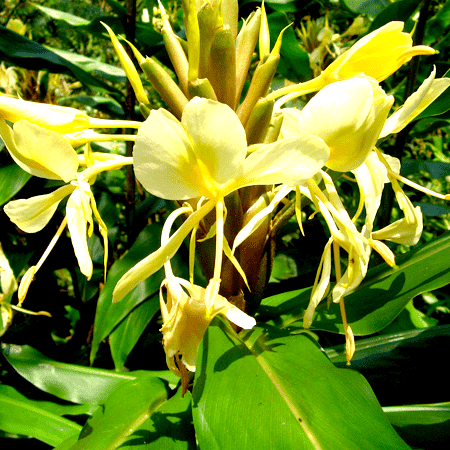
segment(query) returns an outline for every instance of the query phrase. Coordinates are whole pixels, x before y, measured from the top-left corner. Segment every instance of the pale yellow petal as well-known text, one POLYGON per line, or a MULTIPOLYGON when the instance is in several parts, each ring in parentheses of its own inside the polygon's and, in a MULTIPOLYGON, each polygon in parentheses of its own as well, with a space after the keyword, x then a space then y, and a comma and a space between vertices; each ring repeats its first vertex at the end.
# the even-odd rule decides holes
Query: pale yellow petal
POLYGON ((233 174, 245 158, 247 151, 247 143, 244 129, 234 111, 226 105, 212 100, 196 97, 190 101, 184 110, 181 122, 193 146, 196 158, 204 165, 213 180, 219 184, 225 183, 233 174))
POLYGON ((147 191, 159 197, 171 200, 183 200, 202 196, 202 174, 198 166, 192 146, 181 124, 174 116, 163 109, 150 112, 150 115, 140 128, 138 132, 133 152, 135 174, 139 181, 147 191))
POLYGON ((234 189, 245 186, 254 185, 278 184, 282 183, 292 187, 304 184, 309 179, 315 175, 327 161, 329 156, 329 148, 319 137, 308 135, 310 136, 300 136, 284 139, 268 145, 263 146, 252 153, 245 159, 239 171, 234 175, 235 181, 229 185, 234 189))
POLYGON ((13 123, 17 122, 21 119, 25 119, 33 124, 62 133, 70 133, 76 131, 82 130, 90 126, 90 118, 83 112, 74 108, 31 102, 0 95, 0 119, 5 119, 13 123))
POLYGON ((118 302, 123 298, 140 283, 146 279, 158 270, 168 261, 173 257, 184 240, 194 227, 197 224, 215 207, 214 202, 210 201, 204 205, 198 210, 191 214, 174 234, 170 238, 166 244, 150 255, 145 258, 124 274, 118 282, 113 293, 113 302, 118 302))
POLYGON ((450 86, 450 78, 445 78, 435 79, 436 68, 434 68, 431 74, 422 84, 417 91, 408 98, 402 107, 389 117, 384 126, 380 136, 382 138, 390 134, 397 133, 400 131, 413 120, 423 111, 450 86))
POLYGON ((57 189, 49 194, 41 195, 26 199, 15 200, 10 202, 4 206, 4 210, 12 222, 25 232, 32 233, 41 231, 50 220, 57 208, 60 201, 65 197, 73 192, 75 187, 71 185, 67 185, 57 189))
MULTIPOLYGON (((69 198, 66 208, 67 222, 74 250, 81 272, 89 279, 92 277, 93 266, 89 251, 87 241, 87 222, 85 210, 86 199, 81 198, 86 195, 80 189, 76 189, 69 198)), ((86 202, 90 202, 88 198, 86 202)))
POLYGON ((2 120, 0 120, 0 133, 12 157, 21 168, 35 176, 50 179, 62 180, 66 182, 73 180, 75 178, 79 163, 77 154, 70 144, 68 140, 56 132, 34 125, 25 120, 20 120, 14 124, 13 130, 2 120))

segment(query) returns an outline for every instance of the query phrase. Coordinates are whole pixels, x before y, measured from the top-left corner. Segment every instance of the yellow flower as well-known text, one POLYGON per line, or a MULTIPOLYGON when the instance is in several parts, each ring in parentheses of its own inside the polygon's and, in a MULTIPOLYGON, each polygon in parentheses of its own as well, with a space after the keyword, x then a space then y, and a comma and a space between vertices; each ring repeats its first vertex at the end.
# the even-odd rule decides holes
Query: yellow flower
POLYGON ((331 63, 318 77, 300 84, 284 87, 269 94, 266 98, 270 100, 279 99, 275 106, 275 111, 289 100, 305 94, 317 91, 332 83, 359 76, 371 77, 379 82, 384 80, 417 55, 430 55, 435 53, 434 49, 425 45, 413 46, 411 35, 402 31, 404 26, 404 22, 393 21, 374 31, 359 40, 348 50, 331 63))
POLYGON ((306 134, 311 134, 320 137, 330 147, 330 157, 325 166, 333 170, 343 172, 355 169, 362 164, 373 148, 385 123, 388 113, 394 102, 393 96, 387 96, 375 81, 364 78, 355 78, 349 80, 337 82, 325 87, 312 98, 301 112, 294 109, 282 110, 286 120, 283 124, 282 132, 284 137, 306 134))
POLYGON ((211 100, 195 97, 185 108, 180 122, 173 115, 162 109, 152 112, 139 130, 133 154, 136 177, 147 191, 162 198, 174 200, 184 200, 201 197, 208 199, 200 208, 193 212, 173 236, 157 251, 140 262, 120 279, 114 291, 114 300, 118 301, 138 284, 156 271, 173 256, 185 238, 211 209, 216 208, 216 258, 214 276, 207 290, 207 307, 211 308, 220 283, 220 275, 223 247, 224 197, 233 191, 245 186, 278 184, 282 183, 292 186, 302 185, 321 168, 328 158, 330 150, 320 138, 313 136, 297 136, 261 146, 247 156, 248 150, 244 128, 233 110, 226 105, 211 100))
POLYGON ((161 287, 160 301, 163 323, 161 330, 163 334, 163 343, 166 354, 167 364, 170 370, 181 377, 180 369, 176 364, 174 359, 177 355, 189 371, 195 372, 198 348, 206 330, 213 318, 219 314, 227 318, 241 328, 249 329, 256 325, 255 319, 247 315, 220 295, 216 296, 212 312, 207 312, 206 303, 206 290, 185 280, 173 276, 165 279, 161 287), (167 294, 166 302, 161 291, 165 287, 167 294))
POLYGON ((396 71, 404 64, 411 60, 412 57, 419 55, 430 55, 435 53, 435 50, 430 47, 422 45, 416 46, 412 46, 413 42, 410 34, 403 32, 404 22, 393 21, 372 32, 358 41, 347 51, 341 55, 322 72, 320 78, 326 84, 364 74, 381 82, 396 71))
MULTIPOLYGON (((54 131, 49 130, 30 123, 23 119, 15 123, 12 130, 4 121, 0 119, 0 134, 10 154, 20 167, 33 175, 44 178, 63 181, 69 183, 48 194, 40 195, 30 198, 10 201, 3 209, 13 223, 26 232, 32 233, 40 231, 51 219, 59 204, 66 196, 70 196, 66 208, 68 226, 76 256, 82 273, 90 279, 92 272, 92 264, 87 245, 87 234, 91 235, 93 231, 93 213, 97 220, 105 245, 105 264, 107 252, 107 230, 97 210, 94 198, 90 189, 89 180, 94 179, 96 174, 102 171, 120 167, 124 164, 129 163, 129 159, 116 155, 111 159, 99 162, 82 172, 78 174, 79 160, 78 155, 65 137, 54 131)), ((61 228, 58 233, 62 232, 61 228)))

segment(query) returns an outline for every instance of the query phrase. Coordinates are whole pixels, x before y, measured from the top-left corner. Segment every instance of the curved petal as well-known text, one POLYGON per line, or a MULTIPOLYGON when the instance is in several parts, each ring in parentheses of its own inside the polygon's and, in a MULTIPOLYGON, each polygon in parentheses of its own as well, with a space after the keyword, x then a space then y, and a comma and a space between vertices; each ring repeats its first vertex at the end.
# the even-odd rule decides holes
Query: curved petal
POLYGON ((208 99, 196 97, 188 103, 183 112, 181 122, 192 143, 196 157, 205 165, 212 179, 219 184, 225 183, 233 174, 245 158, 247 150, 247 143, 244 129, 235 112, 227 105, 208 99))
POLYGON ((244 186, 257 185, 278 184, 282 183, 291 186, 297 186, 303 184, 320 170, 326 162, 330 153, 328 146, 318 136, 298 136, 292 138, 284 139, 268 145, 264 145, 249 155, 244 161, 238 171, 234 176, 234 180, 226 187, 226 193, 244 186))
POLYGON ((450 86, 450 78, 445 78, 435 79, 436 68, 435 67, 430 75, 422 84, 417 91, 410 96, 405 102, 403 106, 390 116, 386 122, 380 135, 380 139, 390 134, 396 133, 400 131, 409 123, 413 120, 450 86))
POLYGON ((42 230, 50 220, 57 208, 60 201, 75 190, 75 186, 69 185, 60 188, 49 194, 41 195, 26 199, 14 200, 5 205, 4 210, 12 222, 25 232, 32 233, 42 230))
POLYGON ((393 96, 386 96, 380 87, 375 83, 363 78, 357 78, 334 83, 323 88, 303 109, 298 124, 298 133, 316 135, 323 139, 330 148, 330 157, 326 164, 330 169, 345 172, 356 168, 363 163, 375 144, 390 109, 394 100, 393 96))
POLYGON ((31 102, 0 95, 0 118, 15 123, 21 119, 25 119, 32 123, 50 130, 53 130, 59 133, 70 133, 76 131, 82 130, 90 126, 90 118, 82 111, 72 108, 55 105, 31 102))
POLYGON ((89 279, 92 277, 93 266, 89 251, 87 241, 87 222, 85 210, 86 206, 89 202, 89 198, 82 198, 87 195, 80 189, 76 189, 69 198, 66 208, 67 222, 74 250, 81 272, 89 279))
POLYGON ((14 124, 13 130, 2 120, 0 120, 0 133, 12 157, 21 168, 31 174, 40 177, 50 179, 61 180, 68 182, 75 178, 79 163, 77 154, 66 138, 57 133, 35 125, 23 119, 14 124))
POLYGON ((133 153, 135 174, 139 181, 147 191, 159 197, 171 200, 181 200, 198 197, 204 195, 202 191, 202 174, 199 169, 191 143, 179 121, 171 114, 163 109, 151 112, 148 118, 139 129, 133 153))
POLYGON ((356 76, 362 73, 375 79, 378 81, 382 81, 397 70, 405 63, 409 61, 413 56, 423 54, 434 54, 435 52, 432 48, 425 46, 418 46, 412 47, 413 42, 410 34, 402 32, 405 23, 398 21, 393 21, 374 31, 364 37, 357 42, 346 52, 337 58, 334 62, 330 64, 320 76, 327 82, 331 82, 356 76))
POLYGON ((183 241, 193 228, 197 224, 215 207, 214 202, 210 201, 189 216, 181 226, 170 238, 165 245, 161 247, 156 251, 138 263, 122 276, 116 285, 113 294, 113 302, 118 302, 123 298, 140 283, 146 279, 162 267, 166 262, 170 260, 177 251, 183 241))

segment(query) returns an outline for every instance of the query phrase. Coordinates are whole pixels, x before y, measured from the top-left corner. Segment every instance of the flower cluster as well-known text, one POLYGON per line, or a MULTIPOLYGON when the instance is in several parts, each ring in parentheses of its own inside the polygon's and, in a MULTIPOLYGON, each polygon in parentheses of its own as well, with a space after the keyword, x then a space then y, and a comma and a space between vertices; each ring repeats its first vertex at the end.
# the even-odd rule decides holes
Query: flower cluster
MULTIPOLYGON (((186 382, 186 370, 194 371, 198 346, 211 319, 220 313, 241 328, 251 328, 256 323, 251 316, 269 276, 273 256, 270 245, 276 235, 275 216, 281 202, 292 204, 302 229, 300 206, 305 199, 324 219, 330 231, 318 271, 309 306, 304 317, 304 327, 311 326, 317 304, 330 293, 332 300, 340 304, 351 359, 354 338, 345 318, 344 297, 357 288, 367 273, 371 250, 378 252, 390 266, 395 266, 395 256, 383 240, 412 245, 418 241, 422 230, 422 215, 404 193, 398 182, 412 183, 400 176, 400 162, 377 150, 377 141, 404 128, 449 86, 450 79, 435 79, 435 70, 419 89, 391 116, 394 99, 379 84, 416 55, 434 54, 433 48, 413 45, 401 22, 392 22, 362 38, 313 80, 270 91, 279 60, 283 32, 271 50, 265 7, 253 12, 237 32, 237 2, 197 2, 183 1, 186 42, 182 42, 175 34, 161 4, 161 32, 178 79, 178 84, 151 58, 142 56, 136 48, 131 47, 144 73, 170 108, 152 111, 137 70, 111 29, 106 28, 138 99, 144 123, 95 120, 74 109, 35 104, 0 96, 0 133, 13 159, 25 170, 34 175, 67 183, 52 193, 9 203, 4 209, 13 222, 26 232, 37 232, 47 224, 63 197, 69 196, 63 228, 67 222, 80 270, 89 278, 93 271, 85 237, 91 233, 95 216, 107 250, 107 230, 97 210, 90 187, 98 173, 133 163, 136 177, 148 193, 177 203, 178 207, 167 219, 159 248, 128 271, 116 285, 112 299, 117 302, 147 278, 163 267, 166 275, 161 287, 162 334, 169 368, 186 382), (133 157, 90 153, 89 141, 118 138, 92 132, 93 127, 137 127, 137 135, 124 138, 135 141, 133 157), (373 229, 385 183, 391 183, 404 217, 382 229, 373 229), (337 176, 350 171, 360 188, 360 206, 352 218, 344 207, 334 182, 337 176), (187 281, 174 275, 169 262, 186 238, 190 237, 190 277, 187 281), (317 92, 302 110, 282 107, 291 99, 313 92, 317 92), (193 264, 200 263, 210 282, 204 288, 195 284, 193 264), (248 90, 242 95, 257 42, 260 60, 252 76, 248 90), (182 226, 170 234, 176 217, 183 217, 182 226), (79 156, 73 147, 84 143, 86 152, 79 156), (344 249, 348 259, 343 268, 339 249, 344 249), (363 227, 358 228, 357 220, 365 210, 363 227), (336 282, 331 281, 333 262, 336 282), (13 129, 4 120, 14 123, 13 129)), ((33 267, 25 285, 39 267, 33 267)))

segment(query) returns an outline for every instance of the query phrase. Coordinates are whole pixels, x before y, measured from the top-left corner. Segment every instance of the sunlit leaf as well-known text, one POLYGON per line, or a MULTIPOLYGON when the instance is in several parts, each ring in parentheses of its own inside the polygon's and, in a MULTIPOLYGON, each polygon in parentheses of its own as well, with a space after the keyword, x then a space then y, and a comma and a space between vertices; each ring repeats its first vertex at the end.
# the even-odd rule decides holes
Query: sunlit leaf
POLYGON ((238 441, 240 448, 273 449, 275 443, 282 443, 283 449, 371 449, 405 449, 409 448, 397 435, 387 420, 368 384, 361 375, 351 370, 335 368, 314 341, 306 334, 292 336, 271 326, 254 328, 240 338, 235 334, 229 325, 216 319, 205 334, 197 362, 197 369, 193 394, 193 415, 197 438, 201 448, 226 450, 235 448, 238 441))

